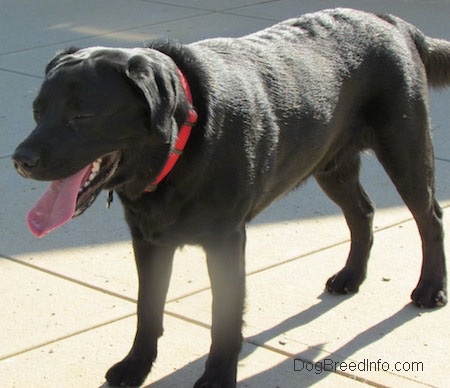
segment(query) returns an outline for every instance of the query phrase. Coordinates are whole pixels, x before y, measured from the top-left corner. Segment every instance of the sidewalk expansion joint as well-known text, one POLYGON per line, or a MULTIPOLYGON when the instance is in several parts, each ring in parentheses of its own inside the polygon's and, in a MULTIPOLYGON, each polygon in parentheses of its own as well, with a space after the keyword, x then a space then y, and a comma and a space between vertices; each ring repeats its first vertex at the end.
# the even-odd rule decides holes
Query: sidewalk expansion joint
MULTIPOLYGON (((247 5, 246 4, 234 7, 214 10, 215 9, 208 9, 200 7, 192 6, 178 4, 175 6, 182 8, 190 9, 207 12, 221 14, 231 14, 235 16, 248 17, 248 18, 264 20, 271 21, 277 21, 280 19, 264 17, 247 15, 240 14, 237 12, 233 12, 243 8, 248 8, 261 5, 263 4, 272 3, 279 1, 280 0, 262 0, 262 1, 255 3, 247 5)), ((167 6, 168 4, 163 1, 152 0, 148 3, 153 3, 167 6)))
MULTIPOLYGON (((298 357, 298 355, 277 348, 266 344, 255 341, 247 340, 244 339, 244 342, 252 345, 266 350, 286 357, 289 359, 297 359, 301 360, 306 363, 310 363, 315 361, 304 358, 298 357)), ((367 379, 341 371, 337 369, 335 370, 329 371, 329 373, 334 373, 342 377, 348 378, 352 380, 357 381, 370 386, 378 388, 388 388, 388 386, 383 385, 367 379)), ((308 347, 310 345, 304 344, 308 347)))
POLYGON ((0 72, 1 71, 13 74, 29 77, 42 80, 44 77, 45 76, 40 76, 23 72, 11 70, 11 69, 4 68, 0 68, 0 72))
POLYGON ((206 13, 186 16, 183 16, 168 20, 154 22, 148 24, 138 25, 131 27, 114 30, 106 30, 102 33, 87 35, 79 38, 63 40, 45 44, 22 48, 22 49, 13 50, 0 53, 0 57, 2 56, 40 49, 69 44, 75 44, 82 41, 90 39, 119 33, 133 30, 145 27, 156 26, 162 24, 181 21, 196 17, 209 15, 215 13, 214 11, 207 11, 206 13))
POLYGON ((54 339, 17 351, 0 357, 0 362, 10 358, 15 357, 28 352, 42 348, 46 346, 51 345, 64 340, 80 335, 102 327, 124 320, 132 317, 136 315, 136 313, 130 313, 123 316, 97 324, 81 330, 76 331, 66 335, 58 337, 54 339))
POLYGON ((0 257, 11 261, 15 263, 41 272, 70 282, 95 291, 133 303, 137 303, 137 299, 129 297, 125 295, 117 293, 101 287, 90 284, 66 275, 43 268, 37 265, 26 262, 19 259, 14 258, 8 255, 5 255, 0 252, 0 257))

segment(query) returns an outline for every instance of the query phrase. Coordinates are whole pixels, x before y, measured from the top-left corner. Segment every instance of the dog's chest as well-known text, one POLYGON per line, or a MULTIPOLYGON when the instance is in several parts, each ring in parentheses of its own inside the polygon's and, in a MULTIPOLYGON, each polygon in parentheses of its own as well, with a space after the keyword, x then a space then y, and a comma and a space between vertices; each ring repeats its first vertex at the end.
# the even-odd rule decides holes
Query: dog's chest
POLYGON ((186 204, 176 200, 169 201, 168 198, 160 198, 156 197, 146 201, 142 201, 132 205, 124 203, 126 220, 133 234, 138 232, 144 239, 158 245, 180 246, 186 244, 199 244, 212 233, 215 224, 220 223, 217 219, 217 208, 214 213, 203 201, 194 201, 186 204))

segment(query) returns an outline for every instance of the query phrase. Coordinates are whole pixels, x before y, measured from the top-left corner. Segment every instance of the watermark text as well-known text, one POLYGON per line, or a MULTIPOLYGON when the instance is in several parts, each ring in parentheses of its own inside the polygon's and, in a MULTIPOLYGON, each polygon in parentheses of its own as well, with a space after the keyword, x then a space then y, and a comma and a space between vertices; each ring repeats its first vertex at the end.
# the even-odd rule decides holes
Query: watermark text
POLYGON ((308 361, 300 359, 294 359, 294 371, 299 372, 305 371, 320 374, 323 372, 386 372, 424 372, 424 363, 416 361, 399 361, 395 362, 389 361, 385 361, 381 359, 375 360, 364 359, 361 361, 335 361, 326 357, 325 359, 315 362, 308 361))

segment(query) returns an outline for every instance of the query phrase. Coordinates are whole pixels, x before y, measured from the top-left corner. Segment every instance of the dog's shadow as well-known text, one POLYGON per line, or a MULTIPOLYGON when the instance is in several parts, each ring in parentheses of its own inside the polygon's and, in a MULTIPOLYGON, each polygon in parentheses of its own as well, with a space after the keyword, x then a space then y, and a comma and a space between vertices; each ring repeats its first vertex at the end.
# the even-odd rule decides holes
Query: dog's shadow
MULTIPOLYGON (((322 353, 322 344, 315 344, 304 351, 287 358, 280 363, 268 369, 239 381, 238 386, 247 387, 278 387, 285 386, 289 382, 288 386, 307 387, 324 379, 332 372, 312 370, 294 371, 294 359, 299 359, 306 363, 311 362, 324 361, 317 357, 322 353)), ((275 326, 260 333, 245 339, 240 358, 240 364, 245 363, 245 359, 261 346, 292 329, 304 326, 352 296, 334 296, 326 293, 319 296, 320 302, 304 311, 279 323, 275 326)), ((330 354, 325 357, 332 360, 347 360, 358 351, 379 340, 404 324, 418 316, 420 312, 411 304, 407 304, 394 314, 357 335, 343 346, 330 354)), ((145 386, 146 388, 183 387, 191 387, 203 372, 207 354, 192 362, 161 379, 145 386)), ((100 388, 107 388, 107 383, 100 388)), ((423 314, 428 310, 419 311, 423 314)))

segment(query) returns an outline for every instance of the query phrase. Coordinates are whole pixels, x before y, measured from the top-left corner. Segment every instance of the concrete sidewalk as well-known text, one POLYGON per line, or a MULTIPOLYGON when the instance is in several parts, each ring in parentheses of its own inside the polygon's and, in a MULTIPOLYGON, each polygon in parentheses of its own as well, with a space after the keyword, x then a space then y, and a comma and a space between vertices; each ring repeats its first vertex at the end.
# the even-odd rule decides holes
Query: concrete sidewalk
MULTIPOLYGON (((450 39, 450 2, 443 0, 424 1, 414 0, 367 1, 287 0, 98 0, 94 2, 66 0, 3 0, 0 15, 0 227, 0 387, 105 387, 104 372, 128 352, 135 332, 137 283, 129 236, 118 202, 107 212, 102 197, 81 217, 41 240, 35 239, 26 228, 25 217, 28 210, 48 184, 23 180, 12 168, 10 156, 15 147, 33 127, 31 103, 42 80, 45 65, 56 51, 67 46, 142 46, 144 41, 166 36, 186 43, 208 37, 241 35, 258 30, 283 19, 323 8, 343 6, 396 14, 415 24, 429 35, 450 39)), ((364 157, 363 183, 378 207, 375 222, 375 242, 369 267, 368 278, 357 295, 345 297, 332 296, 323 292, 325 280, 343 266, 348 252, 349 235, 340 210, 325 197, 314 182, 310 182, 263 213, 249 227, 247 257, 247 297, 245 341, 239 364, 238 378, 240 387, 353 387, 365 385, 399 387, 431 386, 445 387, 450 379, 450 307, 421 311, 411 306, 409 296, 418 281, 421 261, 420 239, 414 222, 388 179, 371 154, 364 157), (333 372, 319 370, 320 366, 330 367, 333 362, 333 372)), ((210 343, 210 291, 203 252, 195 248, 186 248, 177 254, 165 315, 165 334, 159 342, 159 356, 146 384, 157 387, 189 387, 201 375, 210 343)), ((436 154, 438 198, 446 213, 446 231, 450 235, 450 92, 431 93, 431 106, 436 154)))

